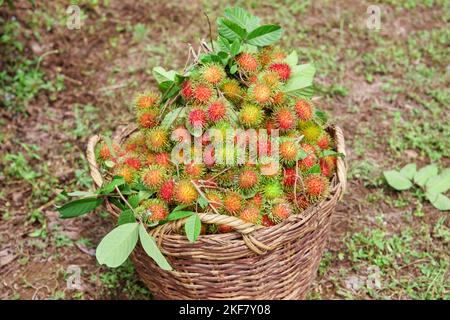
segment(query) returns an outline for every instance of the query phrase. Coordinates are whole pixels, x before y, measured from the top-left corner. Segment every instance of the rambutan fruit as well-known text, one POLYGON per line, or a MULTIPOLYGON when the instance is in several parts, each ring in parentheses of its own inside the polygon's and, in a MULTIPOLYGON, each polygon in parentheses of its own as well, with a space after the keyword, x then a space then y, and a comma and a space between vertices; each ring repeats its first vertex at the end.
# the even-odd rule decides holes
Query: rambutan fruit
POLYGON ((111 158, 111 152, 107 144, 106 143, 102 143, 99 149, 99 155, 100 159, 104 160, 104 161, 112 159, 111 158))
POLYGON ((294 206, 297 210, 302 211, 309 207, 311 203, 310 202, 307 196, 300 192, 295 193, 293 190, 292 192, 291 192, 287 194, 287 198, 294 206))
POLYGON ((150 130, 147 135, 147 147, 151 150, 157 152, 159 152, 163 150, 167 147, 169 143, 168 131, 160 127, 155 127, 150 130))
POLYGON ((182 180, 175 184, 174 193, 174 198, 179 204, 183 204, 188 205, 192 204, 196 201, 198 197, 198 193, 197 191, 191 182, 192 181, 186 180, 182 180))
POLYGON ((276 92, 272 97, 271 102, 274 106, 282 106, 280 105, 284 104, 286 98, 284 93, 282 91, 278 91, 280 92, 276 92))
POLYGON ((207 111, 207 115, 209 120, 214 123, 219 121, 225 118, 227 111, 227 106, 224 100, 216 100, 209 105, 207 111))
POLYGON ((275 224, 272 220, 271 221, 266 213, 264 216, 263 214, 261 221, 261 225, 265 226, 266 227, 274 226, 275 224))
POLYGON ((325 176, 327 177, 331 177, 333 174, 335 170, 336 164, 336 158, 331 156, 325 156, 327 157, 320 158, 319 163, 321 169, 321 173, 325 176))
POLYGON ((249 223, 256 224, 256 225, 261 223, 261 218, 260 211, 258 208, 251 206, 249 206, 245 208, 240 212, 239 217, 242 220, 249 223))
POLYGON ((207 116, 205 111, 197 107, 193 107, 195 108, 191 109, 188 115, 188 120, 190 125, 194 128, 204 128, 206 124, 207 120, 207 116))
POLYGON ((309 143, 316 143, 317 141, 321 136, 323 132, 322 128, 317 124, 313 122, 308 122, 305 126, 302 131, 302 133, 304 136, 304 140, 309 143))
POLYGON ((275 64, 271 64, 268 69, 277 73, 280 80, 284 82, 285 82, 290 78, 291 74, 291 67, 286 63, 273 63, 275 64))
POLYGON ((278 47, 273 47, 272 54, 273 59, 276 60, 281 61, 279 60, 284 60, 287 56, 286 52, 284 50, 277 46, 278 47))
POLYGON ((168 203, 172 202, 173 198, 174 192, 175 183, 173 179, 166 180, 168 181, 163 182, 159 190, 158 194, 159 198, 160 198, 167 203, 168 203))
POLYGON ((299 156, 299 149, 298 145, 293 139, 285 138, 286 139, 281 139, 279 146, 279 153, 282 161, 287 164, 291 164, 291 165, 297 161, 299 156))
POLYGON ((242 98, 242 90, 240 86, 238 81, 234 79, 229 79, 224 81, 221 87, 221 89, 223 93, 226 98, 234 103, 238 103, 242 98))
POLYGON ((208 103, 213 96, 213 90, 210 86, 205 84, 199 83, 193 89, 193 96, 196 102, 200 104, 204 104, 208 103))
POLYGON ((237 63, 241 70, 242 70, 246 73, 252 73, 257 71, 258 69, 258 62, 256 58, 251 54, 246 52, 242 52, 236 59, 237 63))
POLYGON ((262 123, 263 119, 264 113, 262 109, 256 105, 248 103, 244 103, 239 113, 239 118, 240 122, 244 127, 249 128, 257 128, 262 123))
POLYGON ((232 167, 219 166, 215 166, 212 170, 213 173, 217 176, 216 179, 219 186, 226 188, 228 188, 234 185, 236 180, 237 172, 236 174, 236 169, 232 167))
POLYGON ((223 202, 223 210, 227 213, 233 215, 235 215, 241 210, 243 201, 243 196, 238 193, 233 191, 229 191, 224 195, 223 202))
POLYGON ((255 73, 255 75, 251 75, 248 79, 248 84, 254 84, 258 81, 258 77, 255 73))
POLYGON ((136 157, 132 156, 129 157, 123 160, 123 164, 124 164, 136 170, 140 170, 142 164, 141 163, 140 159, 136 157))
POLYGON ((212 206, 217 210, 221 208, 222 206, 222 197, 218 192, 210 191, 205 194, 205 196, 211 206, 212 206))
POLYGON ((148 219, 146 220, 152 222, 156 222, 162 220, 163 220, 167 217, 168 211, 167 205, 162 201, 158 199, 151 199, 144 201, 144 202, 141 206, 145 211, 144 210, 145 217, 148 219))
POLYGON ((213 85, 218 85, 225 77, 225 73, 222 67, 216 64, 207 64, 202 67, 200 71, 202 79, 207 82, 213 85))
POLYGON ((317 140, 317 145, 320 149, 324 150, 329 149, 331 144, 331 140, 330 136, 326 133, 324 132, 321 137, 317 140))
POLYGON ((271 88, 267 85, 262 83, 255 83, 248 89, 251 99, 261 105, 265 105, 271 102, 271 96, 272 92, 271 88))
POLYGON ((297 177, 296 169, 294 168, 284 168, 283 171, 283 185, 286 187, 294 187, 296 182, 298 178, 297 177))
POLYGON ((123 177, 125 182, 128 184, 133 184, 131 183, 135 182, 136 176, 136 170, 125 165, 121 165, 116 172, 116 175, 119 176, 123 177))
POLYGON ((205 171, 204 165, 200 163, 196 163, 192 162, 193 163, 186 164, 184 167, 184 171, 183 171, 186 176, 190 178, 198 178, 202 177, 205 171))
POLYGON ((294 106, 294 108, 299 119, 299 120, 304 121, 310 121, 313 117, 313 108, 310 102, 304 99, 301 99, 297 100, 294 106))
POLYGON ((278 176, 280 172, 280 165, 278 159, 275 158, 270 156, 263 156, 261 157, 260 158, 260 171, 263 176, 273 178, 278 176))
POLYGON ((264 67, 268 65, 273 61, 273 57, 272 55, 273 51, 273 47, 269 46, 266 47, 265 47, 259 52, 258 56, 258 60, 260 64, 264 67))
POLYGON ((264 203, 264 199, 261 193, 257 192, 252 198, 248 199, 249 206, 250 205, 252 205, 258 208, 260 208, 262 207, 264 203))
POLYGON ((291 206, 287 201, 281 199, 276 201, 275 201, 272 205, 269 210, 269 217, 273 222, 278 223, 288 218, 293 212, 293 210, 291 206))
POLYGON ((281 107, 276 110, 276 111, 274 115, 274 121, 279 129, 283 131, 286 131, 294 128, 296 123, 296 117, 294 113, 290 108, 285 107, 281 107))
POLYGON ((244 191, 250 191, 255 189, 258 185, 260 181, 259 173, 257 171, 250 167, 246 167, 242 168, 238 176, 238 187, 244 191))
POLYGON ((315 198, 323 197, 328 194, 329 188, 329 183, 327 179, 327 178, 320 174, 311 174, 307 176, 306 176, 304 180, 304 185, 306 192, 310 197, 314 199, 315 198))
POLYGON ((218 228, 218 232, 221 233, 228 233, 233 231, 233 228, 231 226, 225 225, 219 225, 218 228))
POLYGON ((158 93, 150 92, 146 92, 148 93, 140 94, 138 95, 135 100, 135 105, 138 110, 140 110, 157 107, 159 105, 161 97, 158 93))
POLYGON ((159 165, 165 168, 167 168, 171 166, 170 154, 166 152, 161 152, 154 155, 154 163, 159 165))
POLYGON ((301 145, 301 149, 306 153, 306 156, 302 159, 298 161, 298 165, 301 170, 305 171, 309 169, 316 164, 317 160, 317 158, 315 152, 315 148, 311 145, 306 143, 302 143, 301 145))
POLYGON ((186 101, 190 100, 193 96, 193 90, 191 81, 187 80, 183 82, 181 90, 181 95, 186 101))
POLYGON ((271 200, 277 199, 283 195, 283 188, 279 181, 276 179, 269 179, 263 184, 262 188, 262 192, 263 192, 266 199, 271 200))
POLYGON ((149 109, 142 110, 138 112, 137 117, 139 127, 149 129, 155 127, 158 123, 158 119, 159 111, 155 108, 147 108, 149 109))
POLYGON ((166 178, 166 173, 165 169, 160 166, 156 165, 152 165, 145 169, 141 172, 141 176, 143 184, 149 189, 154 191, 155 190, 156 190, 162 185, 166 178))

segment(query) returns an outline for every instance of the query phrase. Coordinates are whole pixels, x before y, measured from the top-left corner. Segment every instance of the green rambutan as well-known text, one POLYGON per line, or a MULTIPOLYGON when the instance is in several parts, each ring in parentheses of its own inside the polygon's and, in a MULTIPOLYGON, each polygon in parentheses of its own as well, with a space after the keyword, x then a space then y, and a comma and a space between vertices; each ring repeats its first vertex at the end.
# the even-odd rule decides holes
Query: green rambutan
POLYGON ((215 123, 225 118, 227 111, 227 107, 226 102, 220 99, 213 102, 208 106, 207 113, 208 118, 211 122, 215 123))
POLYGON ((142 171, 141 176, 143 184, 150 190, 156 191, 165 181, 167 176, 166 175, 166 170, 160 166, 156 165, 152 165, 142 171))
POLYGON ((218 85, 225 77, 225 73, 222 66, 220 66, 217 64, 211 63, 213 64, 207 64, 203 66, 202 67, 200 71, 202 79, 207 82, 213 85, 218 85))
POLYGON ((322 128, 317 124, 313 122, 308 122, 305 126, 302 131, 302 133, 304 136, 304 140, 309 143, 316 143, 318 139, 319 139, 323 132, 322 128))
POLYGON ((240 212, 239 217, 242 220, 246 222, 255 224, 257 225, 261 223, 261 218, 260 211, 258 208, 251 206, 249 206, 245 208, 240 212))
POLYGON ((328 181, 323 175, 319 174, 311 174, 307 176, 306 176, 304 180, 304 185, 306 192, 310 197, 314 199, 321 198, 327 195, 329 191, 329 183, 328 181))
POLYGON ((280 107, 275 111, 274 116, 274 121, 278 128, 283 131, 286 131, 294 128, 296 123, 296 117, 294 113, 290 108, 286 107, 280 107))
POLYGON ((264 115, 264 113, 262 109, 256 105, 248 103, 244 103, 239 113, 239 120, 242 125, 247 128, 256 128, 262 123, 264 115))
POLYGON ((175 184, 174 193, 174 199, 175 199, 177 203, 187 205, 193 204, 198 198, 198 193, 197 191, 191 182, 192 181, 186 180, 181 180, 175 184))
POLYGON ((147 134, 147 145, 148 149, 153 150, 151 151, 159 152, 163 150, 168 146, 169 142, 169 138, 167 130, 161 127, 153 127, 147 134))
POLYGON ((290 78, 291 74, 291 67, 286 63, 273 63, 275 64, 271 64, 268 69, 277 73, 280 80, 284 82, 285 82, 290 78))
POLYGON ((252 73, 257 71, 259 66, 258 67, 258 62, 256 58, 251 54, 246 52, 242 52, 236 59, 237 63, 241 70, 245 72, 246 73, 252 73))
POLYGON ((232 102, 236 104, 237 103, 242 99, 242 89, 240 86, 238 81, 234 79, 228 79, 223 82, 221 89, 225 97, 232 102))
POLYGON ((271 200, 277 199, 283 195, 283 188, 279 181, 276 179, 269 179, 263 184, 261 189, 266 199, 271 200))
POLYGON ((138 125, 140 128, 144 128, 149 129, 155 127, 158 123, 158 119, 159 111, 155 108, 148 108, 144 110, 140 110, 137 114, 137 119, 138 125))
POLYGON ((314 113, 313 112, 313 108, 311 104, 308 100, 302 99, 298 99, 300 100, 297 100, 294 107, 297 115, 300 121, 310 121, 313 117, 314 113))
POLYGON ((243 202, 243 198, 242 195, 236 192, 232 191, 228 191, 224 196, 223 201, 223 209, 226 213, 231 215, 235 215, 241 210, 243 202))

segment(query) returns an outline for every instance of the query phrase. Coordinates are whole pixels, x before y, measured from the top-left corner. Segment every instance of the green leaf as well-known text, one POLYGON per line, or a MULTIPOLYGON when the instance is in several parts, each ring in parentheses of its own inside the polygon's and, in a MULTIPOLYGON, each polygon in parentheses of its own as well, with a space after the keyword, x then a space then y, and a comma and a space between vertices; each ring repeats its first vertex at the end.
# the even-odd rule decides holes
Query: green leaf
POLYGON ((230 55, 233 57, 237 55, 240 51, 241 42, 237 39, 236 40, 235 39, 231 45, 230 50, 230 55))
POLYGON ((406 190, 412 187, 412 182, 406 178, 398 172, 394 170, 391 170, 383 172, 385 178, 388 184, 392 187, 397 190, 406 190))
POLYGON ((436 164, 431 164, 429 165, 424 167, 415 173, 414 178, 414 182, 420 186, 423 187, 425 186, 429 178, 438 174, 438 168, 436 164))
POLYGON ((400 171, 400 174, 406 178, 410 180, 413 180, 414 176, 416 172, 416 164, 414 163, 413 163, 405 165, 400 171))
POLYGON ((181 204, 179 205, 177 205, 173 210, 173 212, 178 211, 179 211, 188 207, 189 207, 189 205, 181 204))
POLYGON ((128 223, 132 223, 136 222, 136 219, 133 212, 129 209, 125 209, 127 210, 123 210, 119 216, 117 224, 120 225, 128 223))
POLYGON ((244 9, 238 6, 230 8, 226 8, 224 12, 225 17, 236 24, 250 32, 259 26, 260 22, 260 20, 258 17, 254 16, 250 13, 244 9))
POLYGON ((231 48, 230 43, 225 37, 219 35, 218 38, 218 43, 220 50, 225 52, 229 53, 231 52, 231 48))
POLYGON ((258 46, 267 46, 272 44, 277 41, 281 38, 283 32, 281 27, 277 25, 264 25, 257 28, 248 34, 247 39, 247 43, 258 46))
POLYGON ((197 239, 200 233, 201 229, 201 221, 198 215, 196 214, 191 215, 186 221, 185 226, 186 235, 188 239, 191 243, 194 243, 197 239))
POLYGON ((60 212, 61 218, 71 218, 79 216, 92 211, 103 203, 103 198, 92 197, 86 198, 71 201, 56 209, 60 212))
POLYGON ((97 194, 93 192, 87 191, 76 191, 68 193, 67 192, 67 196, 72 197, 97 197, 97 194))
POLYGON ((442 211, 446 211, 450 210, 450 199, 446 196, 440 193, 426 192, 426 196, 427 198, 434 207, 442 211))
POLYGON ((325 112, 320 110, 316 110, 315 115, 321 122, 322 124, 326 124, 328 120, 328 114, 325 112))
POLYGON ((167 71, 163 68, 159 66, 153 68, 153 75, 158 83, 158 84, 169 81, 175 81, 176 71, 173 70, 167 71))
POLYGON ((138 229, 139 223, 135 222, 120 225, 107 234, 101 241, 97 248, 96 253, 97 261, 101 264, 105 264, 109 267, 115 268, 123 264, 126 260, 136 245, 138 237, 138 229))
POLYGON ((115 176, 112 181, 108 184, 103 186, 97 191, 99 195, 100 194, 105 195, 110 193, 115 190, 116 185, 117 187, 121 186, 125 184, 125 181, 123 177, 119 176, 115 176))
POLYGON ((235 23, 229 20, 222 18, 217 19, 218 25, 218 30, 220 35, 224 37, 230 41, 233 41, 237 39, 243 39, 245 38, 247 34, 246 30, 241 27, 235 23))
POLYGON ((135 195, 129 196, 127 200, 130 205, 134 208, 138 207, 140 201, 139 196, 138 194, 133 194, 135 195))
POLYGON ((115 164, 113 161, 109 160, 105 161, 104 163, 106 167, 111 169, 112 168, 116 165, 115 164))
POLYGON ((436 176, 434 176, 429 179, 426 184, 426 188, 427 192, 436 193, 446 193, 450 188, 450 171, 445 172, 445 171, 440 174, 436 176))
POLYGON ((168 215, 167 218, 170 221, 177 220, 188 217, 196 213, 192 211, 174 211, 168 215))
POLYGON ((172 268, 166 259, 162 254, 155 241, 153 237, 149 235, 145 228, 142 224, 139 224, 139 236, 141 244, 145 252, 156 262, 158 266, 164 270, 170 271, 173 270, 172 268))
POLYGON ((302 160, 306 158, 308 154, 302 149, 299 149, 299 159, 302 160))
POLYGON ((316 71, 315 67, 311 64, 302 64, 292 68, 292 73, 291 77, 286 84, 283 91, 288 94, 293 95, 297 94, 302 89, 311 86, 313 83, 314 76, 316 71))
POLYGON ((293 68, 298 64, 298 55, 296 51, 294 50, 284 59, 287 64, 293 68))
POLYGON ((177 118, 179 117, 183 117, 185 113, 186 108, 184 107, 179 107, 166 114, 166 115, 162 121, 160 126, 166 129, 169 129, 177 118))
POLYGON ((342 153, 331 150, 325 150, 321 153, 321 157, 333 156, 338 157, 345 158, 345 155, 342 153))
POLYGON ((209 203, 207 199, 205 197, 202 196, 198 199, 197 203, 198 201, 198 203, 201 207, 203 209, 207 207, 209 203))
POLYGON ((316 164, 312 166, 307 172, 307 174, 310 174, 321 173, 321 169, 319 164, 316 164))
POLYGON ((239 67, 235 64, 233 64, 230 69, 230 73, 233 74, 235 74, 237 72, 238 68, 239 67))

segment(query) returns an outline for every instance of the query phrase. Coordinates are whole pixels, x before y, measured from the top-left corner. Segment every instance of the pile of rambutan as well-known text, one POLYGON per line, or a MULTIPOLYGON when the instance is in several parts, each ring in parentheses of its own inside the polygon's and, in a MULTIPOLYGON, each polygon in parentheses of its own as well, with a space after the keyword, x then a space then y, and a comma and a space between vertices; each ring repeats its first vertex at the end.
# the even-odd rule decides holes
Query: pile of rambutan
MULTIPOLYGON (((195 55, 195 61, 181 73, 157 67, 154 72, 160 90, 140 93, 133 102, 138 129, 121 146, 105 141, 97 147, 97 158, 109 175, 122 177, 131 190, 146 194, 137 200, 135 212, 151 227, 167 222, 169 214, 181 209, 185 212, 209 212, 237 217, 248 223, 269 227, 282 222, 293 215, 301 215, 304 210, 327 197, 330 189, 330 182, 335 172, 337 155, 333 139, 327 130, 327 116, 312 102, 314 69, 311 64, 299 64, 296 51, 288 52, 273 43, 281 37, 281 28, 273 25, 251 25, 235 21, 230 25, 233 10, 239 10, 245 16, 255 18, 243 9, 233 8, 226 11, 225 18, 218 20, 219 38, 210 45, 203 42, 201 55, 195 55), (223 144, 212 144, 212 135, 222 135, 223 144), (256 147, 255 157, 248 156, 253 142, 256 147), (241 35, 232 32, 233 28, 243 30, 241 35), (247 156, 238 159, 238 154, 243 150, 247 156)), ((232 228, 222 225, 209 225, 202 228, 203 233, 216 233, 231 232, 232 228)))
MULTIPOLYGON (((97 158, 111 176, 121 176, 132 190, 145 191, 147 196, 139 199, 135 212, 151 226, 166 223, 171 212, 182 209, 188 212, 209 212, 237 217, 248 223, 269 227, 282 222, 291 216, 301 214, 304 210, 325 198, 330 191, 330 181, 335 172, 337 154, 332 136, 328 133, 325 113, 318 110, 312 100, 314 68, 311 64, 299 64, 296 51, 288 52, 273 43, 281 37, 281 29, 275 25, 253 26, 225 23, 231 14, 229 10, 223 19, 219 19, 219 38, 210 45, 203 43, 203 52, 195 57, 195 61, 181 73, 155 68, 154 72, 160 90, 141 93, 133 100, 138 130, 121 146, 105 142, 98 146, 97 158), (239 147, 248 153, 253 142, 256 147, 256 159, 248 156, 238 161, 239 147), (229 144, 211 146, 212 132, 219 133, 229 144), (240 37, 223 26, 233 26, 244 32, 240 37), (173 156, 180 156, 183 161, 176 160, 173 156)), ((206 233, 231 232, 232 227, 208 225, 201 230, 206 233)))

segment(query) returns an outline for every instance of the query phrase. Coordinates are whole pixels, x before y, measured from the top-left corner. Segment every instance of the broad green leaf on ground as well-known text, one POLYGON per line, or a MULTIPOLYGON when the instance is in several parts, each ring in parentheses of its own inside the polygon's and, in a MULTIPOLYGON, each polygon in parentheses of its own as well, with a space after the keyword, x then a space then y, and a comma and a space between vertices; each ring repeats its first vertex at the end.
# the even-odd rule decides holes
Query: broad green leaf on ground
POLYGON ((430 178, 437 175, 438 173, 438 168, 436 164, 431 164, 422 168, 418 171, 416 173, 414 176, 414 182, 420 186, 423 187, 425 186, 429 178, 430 178))
POLYGON ((103 203, 103 198, 92 197, 86 198, 74 200, 67 203, 57 209, 60 212, 61 218, 70 218, 79 216, 92 211, 103 203))
POLYGON ((406 190, 412 187, 412 182, 406 178, 398 172, 394 170, 388 170, 390 171, 386 171, 383 173, 386 180, 389 185, 395 189, 400 191, 402 190, 406 190))
POLYGON ((119 225, 136 222, 136 219, 133 212, 132 213, 131 209, 125 209, 127 210, 123 210, 119 216, 117 224, 119 225))
POLYGON ((97 248, 96 253, 97 260, 100 264, 104 264, 113 268, 120 266, 124 263, 136 245, 138 238, 138 229, 139 223, 135 222, 136 223, 129 223, 120 225, 107 234, 101 241, 97 248))
POLYGON ((291 68, 295 67, 298 63, 298 55, 296 51, 294 49, 284 60, 291 68))
POLYGON ((446 171, 448 172, 443 172, 440 174, 436 176, 429 178, 426 184, 426 188, 427 192, 436 193, 446 193, 450 188, 450 171, 446 171))
POLYGON ((314 76, 316 71, 315 67, 311 64, 302 64, 292 68, 292 73, 291 77, 286 84, 283 91, 290 95, 296 95, 302 89, 311 86, 313 82, 314 76))
POLYGON ((233 22, 243 28, 248 32, 250 32, 259 26, 260 22, 259 18, 254 16, 250 13, 244 9, 240 7, 233 7, 231 8, 226 8, 224 14, 227 19, 233 22))
POLYGON ((170 221, 176 220, 188 217, 196 213, 192 211, 174 211, 168 215, 167 218, 170 221))
POLYGON ((185 227, 186 235, 189 241, 193 243, 196 241, 200 233, 201 229, 201 221, 198 215, 196 214, 195 214, 191 216, 186 220, 185 227))
POLYGON ((141 244, 144 250, 158 265, 160 267, 164 270, 168 270, 169 271, 173 270, 168 262, 161 252, 156 243, 153 237, 149 235, 145 228, 142 224, 139 224, 139 236, 141 244))
POLYGON ((410 180, 412 180, 414 177, 417 170, 416 165, 415 163, 411 163, 406 165, 400 170, 400 174, 406 178, 410 180))
POLYGON ((235 23, 229 20, 221 18, 219 18, 218 20, 217 18, 218 28, 219 34, 224 37, 230 41, 233 41, 237 39, 243 39, 245 38, 247 34, 246 30, 241 27, 235 23))
POLYGON ((247 42, 250 44, 261 47, 270 45, 277 41, 281 38, 283 32, 281 27, 277 25, 264 25, 257 28, 248 34, 247 38, 247 42))
POLYGON ((160 84, 161 83, 169 81, 175 81, 176 73, 177 75, 176 71, 173 70, 167 71, 163 68, 159 66, 153 68, 153 75, 158 83, 160 84))
POLYGON ((161 123, 161 127, 168 129, 172 126, 173 122, 179 117, 183 117, 185 113, 186 108, 184 107, 179 107, 166 114, 166 115, 162 121, 161 123))
POLYGON ((440 193, 433 193, 428 191, 427 193, 426 191, 426 196, 427 198, 433 206, 442 211, 446 211, 450 210, 450 199, 446 196, 440 193))
POLYGON ((115 190, 116 185, 117 187, 121 186, 125 184, 125 181, 123 177, 119 176, 114 176, 116 177, 113 177, 112 181, 106 185, 102 186, 98 191, 99 194, 105 195, 110 193, 115 190))

